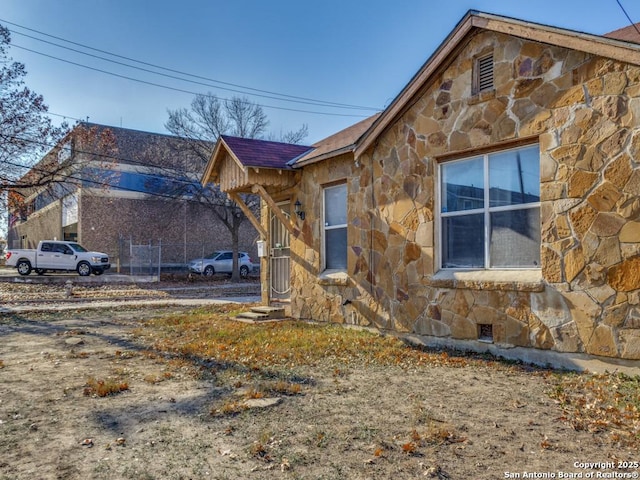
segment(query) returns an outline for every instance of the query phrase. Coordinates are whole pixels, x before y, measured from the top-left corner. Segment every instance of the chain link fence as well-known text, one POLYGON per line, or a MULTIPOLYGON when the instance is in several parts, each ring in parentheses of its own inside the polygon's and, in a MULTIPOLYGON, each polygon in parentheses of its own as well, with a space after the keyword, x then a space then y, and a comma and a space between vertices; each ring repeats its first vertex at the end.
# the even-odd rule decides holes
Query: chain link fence
POLYGON ((212 246, 205 243, 162 243, 162 241, 142 243, 134 239, 121 237, 118 241, 118 249, 117 256, 111 267, 122 273, 127 273, 131 275, 159 275, 163 273, 188 273, 188 261, 196 258, 201 258, 215 250, 212 246))
POLYGON ((129 257, 130 275, 139 276, 148 276, 155 275, 160 276, 162 263, 162 247, 158 245, 136 245, 130 244, 130 253, 129 257))

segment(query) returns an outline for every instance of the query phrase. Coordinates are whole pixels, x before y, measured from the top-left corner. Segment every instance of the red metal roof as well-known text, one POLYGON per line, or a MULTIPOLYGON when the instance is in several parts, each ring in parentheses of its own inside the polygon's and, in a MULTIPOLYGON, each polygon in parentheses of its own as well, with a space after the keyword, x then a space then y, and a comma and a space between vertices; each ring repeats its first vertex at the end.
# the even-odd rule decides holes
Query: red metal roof
POLYGON ((254 139, 250 139, 223 135, 221 138, 236 157, 244 166, 253 167, 281 169, 290 169, 287 163, 312 149, 312 147, 300 145, 254 139))

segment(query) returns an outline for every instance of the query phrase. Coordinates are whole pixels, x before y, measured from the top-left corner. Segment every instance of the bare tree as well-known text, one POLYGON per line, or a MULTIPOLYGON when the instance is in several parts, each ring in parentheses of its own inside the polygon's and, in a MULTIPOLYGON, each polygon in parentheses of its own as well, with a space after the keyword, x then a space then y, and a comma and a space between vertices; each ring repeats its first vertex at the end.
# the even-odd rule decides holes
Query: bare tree
POLYGON ((265 132, 269 122, 261 106, 257 104, 250 103, 246 99, 234 96, 231 100, 225 101, 225 108, 231 127, 231 135, 244 138, 261 138, 265 132))
MULTIPOLYGON (((187 141, 176 142, 176 148, 185 151, 185 158, 189 157, 198 159, 195 164, 186 160, 181 171, 174 164, 171 168, 174 174, 185 178, 200 179, 220 135, 229 135, 247 138, 260 139, 266 137, 269 121, 261 106, 241 97, 234 97, 229 100, 222 100, 212 94, 198 94, 192 101, 189 109, 168 110, 169 118, 165 124, 166 129, 178 137, 187 141)), ((238 259, 239 227, 247 219, 239 207, 232 201, 216 186, 201 187, 192 183, 188 186, 190 196, 212 207, 215 214, 230 232, 232 240, 233 257, 232 280, 239 280, 238 259)), ((304 124, 299 131, 282 133, 280 141, 290 143, 299 143, 308 135, 308 127, 304 124)), ((248 206, 257 212, 259 205, 257 197, 251 195, 244 198, 248 206)), ((180 197, 186 195, 183 188, 171 192, 172 196, 180 197)))
POLYGON ((24 64, 14 61, 8 55, 11 39, 9 30, 0 24, 0 208, 1 218, 6 212, 6 194, 11 189, 24 189, 44 186, 61 181, 60 172, 63 166, 50 166, 49 170, 39 169, 26 175, 41 156, 46 151, 68 131, 67 124, 55 128, 50 118, 46 116, 48 109, 42 97, 25 86, 24 79, 26 72, 24 64))
POLYGON ((281 132, 277 138, 274 134, 269 134, 265 139, 272 141, 278 141, 286 143, 295 144, 300 144, 308 135, 308 125, 304 124, 300 129, 296 131, 281 132))

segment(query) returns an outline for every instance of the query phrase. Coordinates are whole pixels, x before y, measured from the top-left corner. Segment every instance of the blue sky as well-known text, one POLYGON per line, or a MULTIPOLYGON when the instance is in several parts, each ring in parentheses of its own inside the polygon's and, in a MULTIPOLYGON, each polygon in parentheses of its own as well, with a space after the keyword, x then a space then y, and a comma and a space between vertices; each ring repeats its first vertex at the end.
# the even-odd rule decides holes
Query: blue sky
MULTIPOLYGON (((297 129, 306 122, 310 131, 305 143, 315 142, 371 114, 373 110, 334 108, 253 96, 250 90, 222 84, 200 85, 140 71, 76 53, 21 35, 25 34, 97 55, 106 56, 26 29, 34 30, 126 57, 186 73, 244 87, 317 100, 382 109, 389 104, 469 9, 473 9, 600 35, 629 24, 616 0, 538 0, 525 2, 512 0, 450 0, 446 1, 412 0, 315 0, 229 1, 101 0, 2 0, 0 23, 12 29, 11 57, 27 65, 26 85, 43 95, 52 113, 114 126, 166 133, 167 110, 188 106, 194 94, 162 88, 108 75, 16 48, 22 47, 87 66, 188 92, 213 93, 224 99, 238 93, 218 89, 215 85, 241 90, 250 100, 264 105, 273 133, 297 129)), ((619 0, 633 20, 640 23, 640 1, 619 0)), ((187 77, 206 84, 211 81, 187 77)), ((183 76, 163 70, 165 74, 183 76)), ((130 61, 109 57, 126 63, 130 61)))

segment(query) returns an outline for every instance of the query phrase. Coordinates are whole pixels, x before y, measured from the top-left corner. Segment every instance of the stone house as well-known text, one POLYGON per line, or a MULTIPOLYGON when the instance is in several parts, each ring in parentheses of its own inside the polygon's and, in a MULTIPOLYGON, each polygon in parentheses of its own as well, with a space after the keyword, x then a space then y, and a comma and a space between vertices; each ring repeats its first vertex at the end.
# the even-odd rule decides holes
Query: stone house
MULTIPOLYGON (((8 245, 12 248, 35 248, 41 239, 61 239, 77 241, 91 249, 108 253, 113 259, 114 270, 120 262, 124 272, 128 264, 129 243, 162 245, 162 261, 165 266, 180 264, 218 249, 230 249, 232 245, 231 235, 208 205, 195 201, 184 187, 185 182, 197 182, 203 169, 182 145, 178 137, 81 122, 31 170, 38 172, 59 169, 60 175, 69 180, 49 187, 10 192, 9 218, 8 245)), ((255 256, 255 241, 258 235, 250 222, 245 221, 239 229, 239 247, 255 256)))
POLYGON ((369 326, 415 336, 432 345, 453 346, 568 366, 584 353, 616 363, 640 359, 640 45, 627 41, 586 34, 473 11, 467 14, 384 112, 312 146, 311 150, 265 169, 246 166, 233 157, 233 148, 216 148, 202 181, 216 179, 231 196, 252 190, 263 198, 261 234, 267 246, 262 264, 263 302, 287 304, 294 318, 369 326), (290 260, 284 267, 275 260, 282 255, 290 260))

